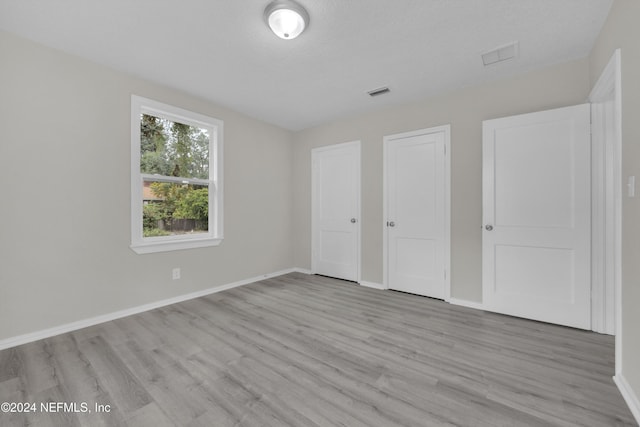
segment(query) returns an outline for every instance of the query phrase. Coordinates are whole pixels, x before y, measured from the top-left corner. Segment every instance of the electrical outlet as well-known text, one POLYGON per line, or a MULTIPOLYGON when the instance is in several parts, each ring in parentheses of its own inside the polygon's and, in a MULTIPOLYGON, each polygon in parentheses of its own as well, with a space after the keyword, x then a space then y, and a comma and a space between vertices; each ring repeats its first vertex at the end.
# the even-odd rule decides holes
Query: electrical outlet
POLYGON ((173 280, 177 280, 181 278, 181 272, 180 268, 174 268, 172 271, 172 278, 173 280))

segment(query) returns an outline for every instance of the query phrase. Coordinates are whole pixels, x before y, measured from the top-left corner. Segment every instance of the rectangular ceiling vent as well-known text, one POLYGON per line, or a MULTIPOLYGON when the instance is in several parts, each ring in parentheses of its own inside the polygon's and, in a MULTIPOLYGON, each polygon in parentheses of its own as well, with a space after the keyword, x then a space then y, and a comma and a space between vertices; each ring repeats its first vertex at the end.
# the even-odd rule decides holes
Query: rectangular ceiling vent
POLYGON ((390 92, 390 89, 387 87, 382 87, 366 92, 372 97, 373 97, 388 93, 390 92))
POLYGON ((484 66, 486 66, 500 62, 515 58, 518 54, 518 41, 499 47, 487 52, 482 54, 482 58, 484 66))

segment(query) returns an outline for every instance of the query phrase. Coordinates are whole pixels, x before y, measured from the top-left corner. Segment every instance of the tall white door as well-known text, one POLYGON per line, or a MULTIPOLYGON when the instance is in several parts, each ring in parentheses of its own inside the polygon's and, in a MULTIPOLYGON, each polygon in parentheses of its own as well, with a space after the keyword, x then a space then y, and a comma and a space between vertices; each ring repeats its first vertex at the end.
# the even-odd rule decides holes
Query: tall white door
POLYGON ((590 329, 590 219, 591 215, 590 192, 590 106, 586 104, 576 106, 492 120, 483 122, 483 304, 486 309, 516 316, 586 329, 590 329))
POLYGON ((313 273, 359 282, 360 248, 360 141, 312 149, 312 269, 313 273))
POLYGON ((449 245, 448 215, 448 164, 446 153, 450 131, 449 125, 436 128, 385 137, 384 143, 385 155, 385 252, 387 287, 393 289, 441 299, 448 299, 448 281, 447 277, 449 245))

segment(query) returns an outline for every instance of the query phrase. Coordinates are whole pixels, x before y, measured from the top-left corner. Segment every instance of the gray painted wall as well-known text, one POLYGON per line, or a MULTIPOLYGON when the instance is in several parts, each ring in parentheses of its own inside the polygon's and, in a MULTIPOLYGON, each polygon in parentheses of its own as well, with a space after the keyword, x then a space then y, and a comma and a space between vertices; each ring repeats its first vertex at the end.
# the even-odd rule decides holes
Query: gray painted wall
POLYGON ((0 181, 2 185, 0 211, 0 340, 209 288, 293 267, 291 246, 292 138, 289 132, 195 98, 60 52, 5 33, 0 33, 0 181), (157 254, 137 255, 130 248, 130 97, 132 93, 215 117, 224 120, 225 240, 219 247, 157 254), (182 267, 182 280, 171 281, 172 267, 182 267))
POLYGON ((482 204, 481 170, 482 120, 583 103, 589 92, 588 60, 580 60, 534 72, 517 78, 461 90, 445 96, 342 120, 300 132, 295 135, 293 172, 294 180, 294 248, 295 266, 310 269, 311 246, 310 211, 311 172, 310 168, 311 148, 355 140, 362 140, 362 280, 382 284, 383 258, 382 237, 383 211, 383 159, 382 155, 383 137, 387 135, 451 123, 452 170, 451 239, 451 281, 452 297, 479 302, 482 296, 481 279, 481 238, 482 204))

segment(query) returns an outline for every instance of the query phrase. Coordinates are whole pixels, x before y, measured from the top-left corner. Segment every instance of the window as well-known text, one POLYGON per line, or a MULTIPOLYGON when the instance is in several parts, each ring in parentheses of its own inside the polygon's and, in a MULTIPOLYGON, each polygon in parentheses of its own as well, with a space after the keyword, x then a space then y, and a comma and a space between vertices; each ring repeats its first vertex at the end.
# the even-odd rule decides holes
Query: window
POLYGON ((131 248, 139 254, 219 245, 222 240, 222 143, 223 121, 133 95, 131 107, 131 216, 131 248))

